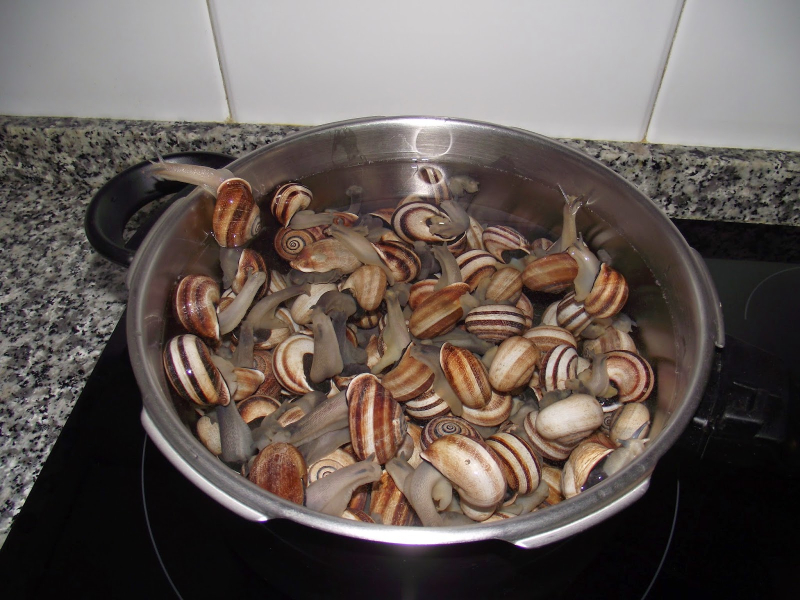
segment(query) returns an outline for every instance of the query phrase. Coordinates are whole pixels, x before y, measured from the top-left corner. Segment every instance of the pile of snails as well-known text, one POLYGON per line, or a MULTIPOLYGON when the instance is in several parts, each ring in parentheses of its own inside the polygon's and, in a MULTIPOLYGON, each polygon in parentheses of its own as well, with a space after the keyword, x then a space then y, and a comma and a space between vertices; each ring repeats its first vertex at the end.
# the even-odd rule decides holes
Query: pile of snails
POLYGON ((544 238, 531 240, 507 225, 482 226, 463 209, 464 199, 479 193, 479 182, 465 176, 446 177, 437 166, 419 168, 425 190, 402 199, 395 207, 358 215, 359 188, 346 190, 353 204, 349 210, 313 212, 313 192, 299 183, 285 183, 266 201, 279 226, 273 247, 291 268, 269 268, 263 256, 249 247, 261 231, 261 210, 247 182, 225 171, 158 163, 159 176, 202 185, 216 196, 212 232, 219 245, 222 280, 192 273, 180 279, 173 296, 173 312, 184 332, 168 340, 162 353, 167 378, 175 391, 199 412, 195 433, 205 446, 238 473, 275 495, 328 515, 381 524, 443 526, 511 518, 546 507, 573 496, 620 470, 644 450, 651 416, 644 402, 654 389, 654 372, 629 335, 635 323, 621 312, 628 297, 627 283, 602 250, 591 251, 576 230, 575 217, 584 200, 565 195, 562 235, 554 242, 544 238), (532 299, 550 294, 552 301, 535 324, 532 299))

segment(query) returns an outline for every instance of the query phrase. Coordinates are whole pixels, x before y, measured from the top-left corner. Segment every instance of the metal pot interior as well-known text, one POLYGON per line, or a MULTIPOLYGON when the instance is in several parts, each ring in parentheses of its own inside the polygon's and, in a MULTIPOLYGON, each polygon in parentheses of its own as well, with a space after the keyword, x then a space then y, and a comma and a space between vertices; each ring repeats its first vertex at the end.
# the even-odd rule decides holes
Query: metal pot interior
POLYGON ((288 137, 237 160, 228 168, 251 183, 256 199, 260 200, 265 231, 255 244, 273 260, 272 237, 277 227, 268 209, 272 191, 283 182, 299 181, 314 191, 314 210, 348 206, 347 188, 361 186, 364 200, 360 211, 392 205, 407 195, 424 189, 418 166, 432 163, 448 176, 468 175, 480 181, 480 190, 467 210, 482 223, 510 224, 532 239, 546 234, 554 239, 560 231, 564 201, 559 185, 569 195, 587 194, 591 201, 578 213, 578 228, 593 251, 603 248, 631 285, 626 312, 638 323, 637 344, 656 372, 656 389, 648 401, 653 419, 648 450, 626 469, 576 497, 538 513, 500 523, 431 530, 360 524, 317 514, 270 495, 228 469, 202 446, 189 429, 194 411, 173 398, 163 372, 160 350, 169 327, 168 296, 178 278, 192 272, 220 277, 217 246, 210 234, 213 198, 199 189, 175 204, 158 222, 143 244, 129 273, 128 337, 131 357, 148 416, 174 452, 173 457, 223 494, 222 501, 251 518, 287 518, 331 532, 369 540, 419 544, 455 543, 496 537, 531 547, 548 543, 579 529, 591 514, 612 514, 623 497, 646 481, 660 456, 673 444, 694 412, 705 385, 711 361, 715 326, 710 308, 712 293, 700 272, 690 248, 662 212, 631 185, 592 159, 551 140, 524 131, 473 122, 428 118, 362 119, 325 126, 288 137))

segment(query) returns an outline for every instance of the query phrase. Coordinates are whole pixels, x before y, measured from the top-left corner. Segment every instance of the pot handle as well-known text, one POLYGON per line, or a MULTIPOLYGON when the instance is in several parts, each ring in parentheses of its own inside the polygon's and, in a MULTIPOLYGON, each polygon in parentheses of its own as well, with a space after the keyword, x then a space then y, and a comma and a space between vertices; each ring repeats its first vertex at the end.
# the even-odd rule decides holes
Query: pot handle
MULTIPOLYGON (((95 195, 90 202, 85 215, 84 227, 87 238, 96 251, 110 261, 125 267, 130 265, 137 249, 147 232, 155 222, 172 203, 196 187, 182 183, 158 179, 151 174, 152 161, 144 161, 131 167, 109 180, 95 195), (148 204, 162 199, 166 199, 143 223, 126 243, 123 236, 125 226, 132 216, 148 204)), ((235 159, 222 153, 189 151, 165 155, 163 159, 168 162, 205 166, 213 168, 223 168, 235 159)))

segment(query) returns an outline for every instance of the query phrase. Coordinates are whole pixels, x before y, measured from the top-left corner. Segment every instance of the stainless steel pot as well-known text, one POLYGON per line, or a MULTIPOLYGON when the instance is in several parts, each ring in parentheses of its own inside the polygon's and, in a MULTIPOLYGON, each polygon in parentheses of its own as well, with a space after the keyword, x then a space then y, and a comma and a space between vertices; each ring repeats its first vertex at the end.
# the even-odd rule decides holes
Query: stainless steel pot
MULTIPOLYGON (((722 319, 714 288, 703 264, 665 215, 633 186, 596 161, 557 142, 528 132, 484 123, 442 118, 413 117, 360 119, 323 126, 296 134, 238 159, 227 168, 251 183, 256 198, 264 198, 281 183, 301 180, 315 192, 315 210, 348 204, 344 191, 353 184, 363 188, 363 198, 396 199, 416 190, 419 164, 437 164, 447 175, 472 174, 481 182, 481 190, 468 210, 482 221, 502 219, 530 235, 560 227, 563 203, 559 185, 569 194, 591 196, 591 203, 579 212, 578 228, 593 249, 604 248, 631 285, 627 311, 638 324, 642 351, 654 367, 658 385, 650 401, 653 423, 647 451, 622 471, 576 497, 539 512, 505 522, 446 528, 408 528, 365 524, 321 515, 269 494, 225 466, 194 437, 174 402, 163 371, 161 353, 167 320, 168 295, 178 277, 188 272, 218 274, 218 250, 210 232, 213 199, 200 189, 175 203, 156 223, 140 247, 129 272, 128 337, 130 357, 143 397, 142 423, 158 447, 182 473, 219 502, 244 518, 256 521, 285 518, 322 530, 365 540, 424 545, 502 539, 527 548, 541 546, 581 531, 627 507, 645 493, 655 464, 680 435, 698 405, 709 374, 715 344, 723 344, 722 319)), ((267 208, 262 213, 268 235, 276 227, 267 208)))

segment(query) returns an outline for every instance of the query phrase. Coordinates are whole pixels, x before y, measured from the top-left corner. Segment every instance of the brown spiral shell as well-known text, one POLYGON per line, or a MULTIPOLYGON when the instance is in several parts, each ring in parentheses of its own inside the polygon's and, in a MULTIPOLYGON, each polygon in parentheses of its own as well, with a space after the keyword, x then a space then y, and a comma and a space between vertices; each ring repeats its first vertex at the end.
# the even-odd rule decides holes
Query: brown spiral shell
POLYGON ((568 254, 563 252, 544 256, 529 263, 522 272, 522 279, 525 286, 530 290, 548 293, 561 293, 570 287, 578 273, 578 263, 568 254))
POLYGON ((445 415, 450 413, 450 408, 446 401, 439 396, 433 389, 429 390, 410 400, 406 401, 404 405, 405 411, 408 416, 421 421, 427 421, 434 418, 445 415))
POLYGON ((415 252, 405 244, 401 242, 382 241, 372 244, 381 259, 389 269, 396 283, 403 283, 413 281, 417 276, 421 268, 421 263, 419 258, 415 252))
POLYGON ((574 335, 567 330, 561 327, 549 325, 540 325, 527 330, 522 336, 529 339, 544 353, 548 352, 559 345, 565 344, 577 348, 577 344, 574 335))
POLYGON ((466 251, 457 257, 457 263, 461 272, 463 281, 470 286, 470 291, 474 291, 481 280, 485 277, 491 277, 496 271, 500 263, 489 253, 484 250, 478 249, 474 249, 466 251))
POLYGON ((522 310, 514 306, 499 304, 487 304, 476 308, 470 311, 465 318, 465 326, 467 331, 486 341, 499 342, 516 335, 520 335, 526 330, 526 317, 522 310))
POLYGON ((566 389, 566 382, 576 377, 578 357, 577 350, 572 346, 568 344, 562 344, 555 347, 543 356, 541 362, 541 383, 547 391, 566 389))
POLYGON ((300 505, 304 505, 307 471, 306 463, 301 453, 293 445, 286 443, 274 443, 265 447, 256 457, 250 470, 249 479, 260 487, 285 499, 300 505))
POLYGON ((462 418, 450 415, 448 416, 440 416, 428 421, 422 431, 420 442, 423 450, 427 449, 433 442, 442 437, 448 435, 459 434, 483 443, 483 439, 474 426, 462 418))
POLYGON ((411 351, 413 344, 409 344, 398 364, 390 371, 383 376, 382 383, 391 392, 393 397, 399 402, 404 402, 416 398, 431 388, 434 378, 434 374, 430 367, 412 356, 411 351))
POLYGON ((628 351, 621 350, 608 352, 606 366, 610 380, 619 392, 617 399, 621 403, 636 402, 642 402, 648 398, 653 389, 655 383, 653 370, 648 361, 639 355, 628 351))
POLYGON ((279 187, 273 196, 270 207, 273 215, 281 225, 285 227, 297 211, 308 209, 313 199, 313 194, 309 189, 297 183, 290 182, 279 187))
POLYGON ((489 378, 492 388, 500 392, 510 392, 528 384, 535 369, 541 353, 531 341, 521 336, 513 336, 503 341, 500 345, 489 369, 489 378))
POLYGON ((518 231, 512 227, 504 226, 491 226, 484 229, 482 235, 482 241, 485 249, 501 263, 506 263, 501 253, 508 251, 521 250, 528 254, 528 243, 525 237, 518 231))
POLYGON ((392 216, 391 225, 395 232, 400 238, 409 243, 419 240, 428 243, 439 243, 453 240, 430 232, 428 222, 432 220, 437 221, 449 219, 446 215, 434 205, 420 201, 412 201, 397 207, 392 216))
POLYGON ((623 275, 603 262, 591 290, 584 301, 584 306, 587 312, 597 319, 610 317, 618 313, 628 300, 628 285, 623 275))
POLYGON ((227 247, 236 247, 243 246, 257 235, 261 229, 260 209, 254 200, 250 184, 239 178, 232 178, 224 181, 217 190, 217 197, 212 222, 213 233, 220 246, 227 247))
POLYGON ((305 373, 304 360, 304 355, 313 355, 314 349, 314 341, 311 337, 295 333, 279 344, 273 351, 273 372, 283 388, 295 395, 302 395, 313 390, 305 373))
POLYGON ((264 272, 267 276, 265 282, 256 294, 254 300, 259 300, 265 295, 269 287, 270 276, 271 272, 267 267, 264 259, 261 254, 249 248, 243 250, 240 257, 236 274, 231 284, 231 288, 234 293, 239 294, 244 286, 251 273, 256 272, 264 272))
POLYGON ((462 407, 462 413, 461 417, 465 420, 475 425, 486 427, 492 427, 500 425, 508 419, 511 414, 513 406, 513 398, 511 394, 501 393, 493 390, 492 395, 488 403, 483 408, 477 409, 473 409, 466 406, 462 407))
POLYGON ((575 292, 570 292, 557 304, 556 315, 557 324, 577 336, 591 323, 592 316, 586 311, 585 307, 582 303, 575 301, 575 292))
POLYGON ((230 403, 231 398, 227 385, 217 367, 212 363, 210 351, 203 341, 198 337, 192 334, 184 334, 172 338, 167 344, 163 353, 163 362, 168 380, 178 394, 200 406, 219 405, 225 406, 230 403))
POLYGON ((538 487, 541 476, 541 465, 533 449, 524 439, 511 433, 504 433, 500 432, 494 434, 486 440, 487 445, 494 451, 507 483, 510 489, 524 495, 531 493, 538 487))
POLYGON ((409 331, 415 336, 421 339, 429 339, 450 332, 463 316, 463 308, 460 302, 460 297, 469 292, 469 285, 460 282, 451 284, 431 294, 421 302, 413 312, 408 323, 409 331))
POLYGON ((406 422, 401 407, 392 397, 391 393, 382 385, 377 377, 368 373, 358 375, 351 380, 346 392, 349 414, 349 423, 353 448, 358 458, 364 460, 374 453, 379 464, 384 464, 395 455, 403 440, 406 430, 406 422))
POLYGON ((286 260, 291 260, 298 256, 304 248, 325 237, 324 231, 324 227, 320 226, 306 229, 297 230, 284 227, 278 230, 274 239, 274 246, 277 253, 286 260))
POLYGON ((211 277, 199 275, 189 275, 181 279, 176 289, 174 300, 174 310, 179 321, 186 330, 208 340, 219 340, 219 329, 216 308, 220 301, 220 295, 219 284, 211 277))
POLYGON ((439 360, 443 372, 450 386, 463 405, 475 409, 484 408, 491 398, 492 388, 489 382, 489 376, 486 368, 482 361, 469 350, 445 342, 440 349, 439 360))
POLYGON ((258 395, 254 394, 239 403, 237 407, 241 416, 246 423, 250 423, 264 417, 268 416, 280 407, 280 401, 273 397, 264 395, 258 395))
POLYGON ((497 270, 495 274, 491 277, 490 282, 486 290, 486 297, 487 301, 496 302, 504 302, 516 303, 519 299, 522 293, 523 286, 521 273, 517 269, 510 267, 506 267, 497 270))

